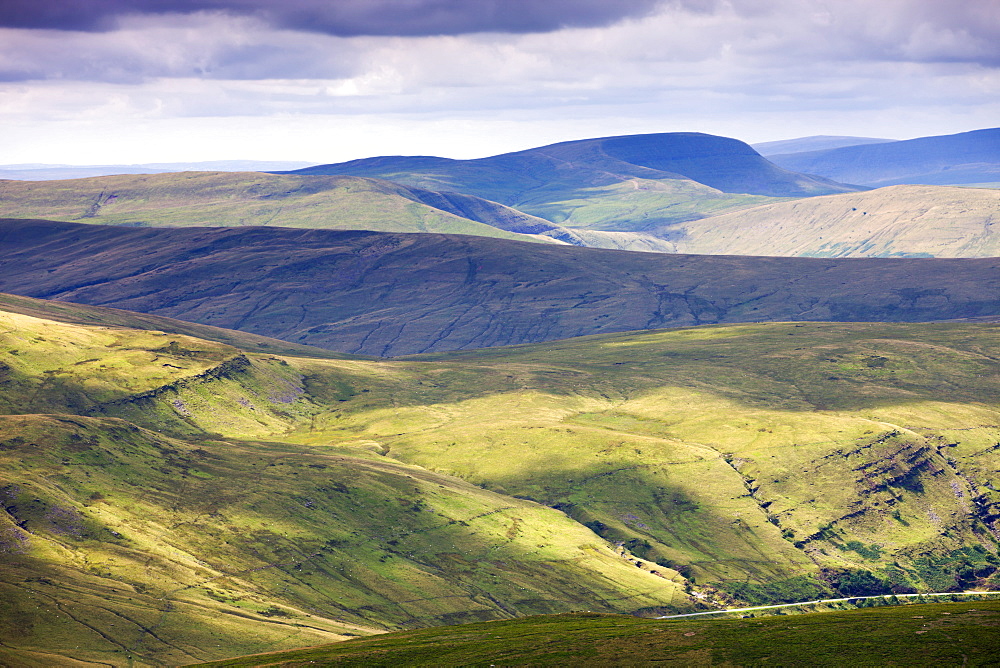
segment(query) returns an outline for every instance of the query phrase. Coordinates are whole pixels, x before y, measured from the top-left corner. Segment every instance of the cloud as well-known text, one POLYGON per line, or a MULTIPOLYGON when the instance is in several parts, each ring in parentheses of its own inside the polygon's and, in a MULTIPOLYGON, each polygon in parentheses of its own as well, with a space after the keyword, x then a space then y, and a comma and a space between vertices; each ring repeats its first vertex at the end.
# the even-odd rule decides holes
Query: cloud
POLYGON ((609 25, 626 18, 643 16, 654 10, 662 0, 479 0, 5 0, 0 6, 0 27, 86 31, 113 30, 121 16, 187 14, 218 11, 264 19, 273 27, 341 36, 379 35, 394 36, 451 35, 485 32, 520 33, 547 32, 569 27, 609 25))
MULTIPOLYGON (((129 123, 194 128, 196 119, 259 118, 261 129, 272 119, 281 132, 348 133, 359 127, 407 128, 391 135, 396 142, 414 128, 467 123, 495 134, 496 123, 508 123, 504 142, 519 122, 557 140, 594 134, 675 129, 722 133, 759 140, 791 136, 793 126, 803 134, 916 135, 918 125, 931 134, 996 125, 1000 84, 1000 15, 985 0, 695 0, 616 2, 605 0, 287 0, 283 4, 255 0, 30 0, 0 0, 0 22, 33 26, 0 28, 0 132, 7 147, 15 129, 85 120, 123 131, 129 123)), ((485 136, 475 143, 464 137, 460 152, 502 143, 485 136)), ((271 154, 275 158, 309 157, 305 153, 271 154)), ((435 152, 430 134, 420 151, 435 152)), ((204 159, 233 157, 221 152, 204 159)))

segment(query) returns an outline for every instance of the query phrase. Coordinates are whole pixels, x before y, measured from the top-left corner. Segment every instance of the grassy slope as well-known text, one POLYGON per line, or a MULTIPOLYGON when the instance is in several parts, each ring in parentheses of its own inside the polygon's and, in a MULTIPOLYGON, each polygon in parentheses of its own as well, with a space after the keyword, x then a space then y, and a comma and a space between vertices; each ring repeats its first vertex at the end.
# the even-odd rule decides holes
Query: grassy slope
MULTIPOLYGON (((624 541, 646 557, 689 569, 699 582, 774 581, 827 568, 883 569, 890 566, 882 551, 900 563, 883 574, 901 587, 954 586, 956 570, 965 557, 945 555, 975 544, 994 550, 994 536, 984 524, 996 503, 999 440, 997 334, 996 326, 920 325, 771 324, 590 337, 538 346, 468 352, 392 363, 420 370, 426 360, 439 365, 415 383, 380 390, 394 406, 344 407, 316 418, 296 438, 307 443, 374 441, 397 458, 560 507, 613 540, 624 541)), ((379 395, 374 388, 362 401, 375 402, 379 395)))
POLYGON ((676 179, 632 178, 612 184, 571 190, 569 184, 547 185, 542 193, 534 192, 531 198, 517 203, 518 208, 572 229, 643 232, 670 238, 669 228, 682 222, 730 211, 737 211, 777 201, 772 197, 726 193, 690 180, 676 179))
POLYGON ((285 176, 259 173, 183 172, 151 175, 126 175, 44 182, 0 181, 0 215, 17 218, 41 218, 115 225, 144 226, 255 226, 264 225, 325 229, 365 229, 390 232, 438 232, 525 240, 525 235, 511 233, 434 208, 413 199, 405 189, 393 184, 370 179, 339 176, 285 176))
POLYGON ((762 206, 732 214, 719 215, 670 228, 677 252, 827 257, 881 257, 904 256, 945 257, 994 257, 1000 254, 1000 190, 925 186, 893 186, 872 191, 819 197, 762 206))
POLYGON ((890 665, 925 666, 958 665, 979 666, 994 665, 1000 645, 1000 604, 992 602, 932 604, 754 619, 701 621, 658 621, 588 614, 563 615, 404 632, 284 653, 238 658, 206 665, 232 668, 255 666, 414 666, 523 665, 623 666, 642 665, 699 666, 720 665, 890 665))
MULTIPOLYGON (((363 448, 314 448, 254 440, 308 421, 317 409, 302 378, 287 361, 267 355, 242 356, 237 349, 173 334, 71 325, 5 312, 0 357, 4 417, 0 421, 0 550, 2 554, 0 644, 17 647, 17 665, 50 665, 54 656, 67 655, 83 661, 125 663, 128 657, 167 664, 305 644, 381 630, 583 608, 626 611, 646 607, 689 607, 674 573, 651 564, 640 570, 590 531, 555 510, 474 487, 466 482, 382 458, 363 448)), ((338 371, 322 379, 326 401, 351 396, 338 371)))
POLYGON ((0 310, 10 313, 31 316, 63 323, 146 330, 187 336, 236 347, 244 351, 290 355, 341 358, 346 355, 315 347, 300 345, 244 332, 187 322, 163 317, 104 307, 70 303, 53 300, 45 300, 0 293, 0 310))
MULTIPOLYGON (((575 245, 670 252, 670 243, 644 233, 591 231, 583 236, 543 219, 473 196, 416 189, 381 180, 346 176, 283 176, 270 174, 205 172, 121 176, 42 182, 0 181, 0 215, 132 226, 273 226, 327 229, 363 229, 391 232, 443 232, 532 241, 551 239, 575 245)), ((624 196, 596 191, 568 206, 602 211, 622 200, 621 215, 632 217, 631 193, 624 196)), ((666 206, 686 212, 691 207, 666 194, 666 206)), ((716 192, 698 185, 712 201, 716 192)), ((767 198, 749 198, 750 202, 771 201, 767 198)), ((662 221, 644 221, 638 228, 662 221)), ((719 206, 723 206, 732 196, 725 196, 719 206)), ((705 212, 719 207, 704 205, 705 212)))
POLYGON ((810 599, 823 590, 940 589, 995 583, 1000 425, 1000 330, 994 325, 768 324, 632 333, 392 361, 242 354, 229 346, 173 335, 65 324, 9 313, 3 327, 2 430, 4 595, 11 602, 0 642, 98 660, 131 655, 173 663, 311 643, 345 634, 575 609, 622 611, 689 606, 677 571, 691 575, 701 596, 724 601, 723 590, 746 600, 810 599))

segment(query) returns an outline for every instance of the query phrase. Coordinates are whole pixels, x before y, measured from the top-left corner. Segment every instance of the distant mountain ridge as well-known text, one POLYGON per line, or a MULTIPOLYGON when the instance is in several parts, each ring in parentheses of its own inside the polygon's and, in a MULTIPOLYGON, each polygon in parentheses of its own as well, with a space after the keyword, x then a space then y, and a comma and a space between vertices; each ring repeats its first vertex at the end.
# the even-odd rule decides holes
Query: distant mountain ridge
POLYGON ((301 161, 216 160, 215 161, 101 165, 71 165, 38 163, 28 164, 0 165, 0 179, 27 180, 31 181, 72 179, 125 174, 148 174, 187 171, 267 171, 300 169, 312 163, 301 161))
POLYGON ((905 184, 945 185, 1000 182, 1000 127, 949 135, 926 137, 894 142, 856 146, 809 152, 769 156, 770 160, 786 169, 818 175, 843 182, 876 187, 905 184))
POLYGON ((136 311, 234 329, 343 352, 389 356, 537 342, 590 334, 713 323, 789 320, 840 321, 922 321, 1000 315, 1000 259, 827 259, 653 254, 537 244, 480 237, 276 228, 124 228, 43 221, 7 220, 0 223, 0 291, 136 311))
POLYGON ((789 154, 846 147, 851 146, 894 142, 899 140, 879 138, 844 136, 818 135, 813 136, 751 144, 752 148, 765 157, 776 155, 789 154))

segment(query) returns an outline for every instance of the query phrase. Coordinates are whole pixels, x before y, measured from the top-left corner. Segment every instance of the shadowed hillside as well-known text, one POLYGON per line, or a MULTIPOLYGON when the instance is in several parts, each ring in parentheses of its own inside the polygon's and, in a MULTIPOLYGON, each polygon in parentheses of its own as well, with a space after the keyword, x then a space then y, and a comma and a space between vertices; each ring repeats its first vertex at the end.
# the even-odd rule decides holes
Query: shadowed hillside
POLYGON ((941 260, 772 258, 670 255, 554 246, 473 237, 257 228, 138 229, 10 219, 0 226, 0 289, 19 294, 120 308, 184 319, 347 352, 384 356, 534 342, 595 333, 708 323, 777 320, 935 320, 1000 314, 1000 274, 997 259, 941 260))
POLYGON ((771 161, 787 169, 818 175, 839 181, 877 187, 900 184, 921 184, 940 185, 1000 182, 1000 129, 995 128, 942 136, 926 137, 902 141, 840 148, 810 152, 768 156, 771 161))

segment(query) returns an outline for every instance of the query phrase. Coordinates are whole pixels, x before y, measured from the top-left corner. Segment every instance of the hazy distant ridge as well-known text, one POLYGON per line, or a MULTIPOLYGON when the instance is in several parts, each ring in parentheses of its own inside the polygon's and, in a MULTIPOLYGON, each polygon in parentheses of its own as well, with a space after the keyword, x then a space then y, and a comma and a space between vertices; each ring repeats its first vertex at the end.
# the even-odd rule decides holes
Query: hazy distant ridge
POLYGON ((771 155, 770 160, 786 169, 814 174, 844 182, 872 186, 907 184, 941 185, 1000 182, 1000 127, 950 135, 926 137, 909 140, 785 155, 771 155))

